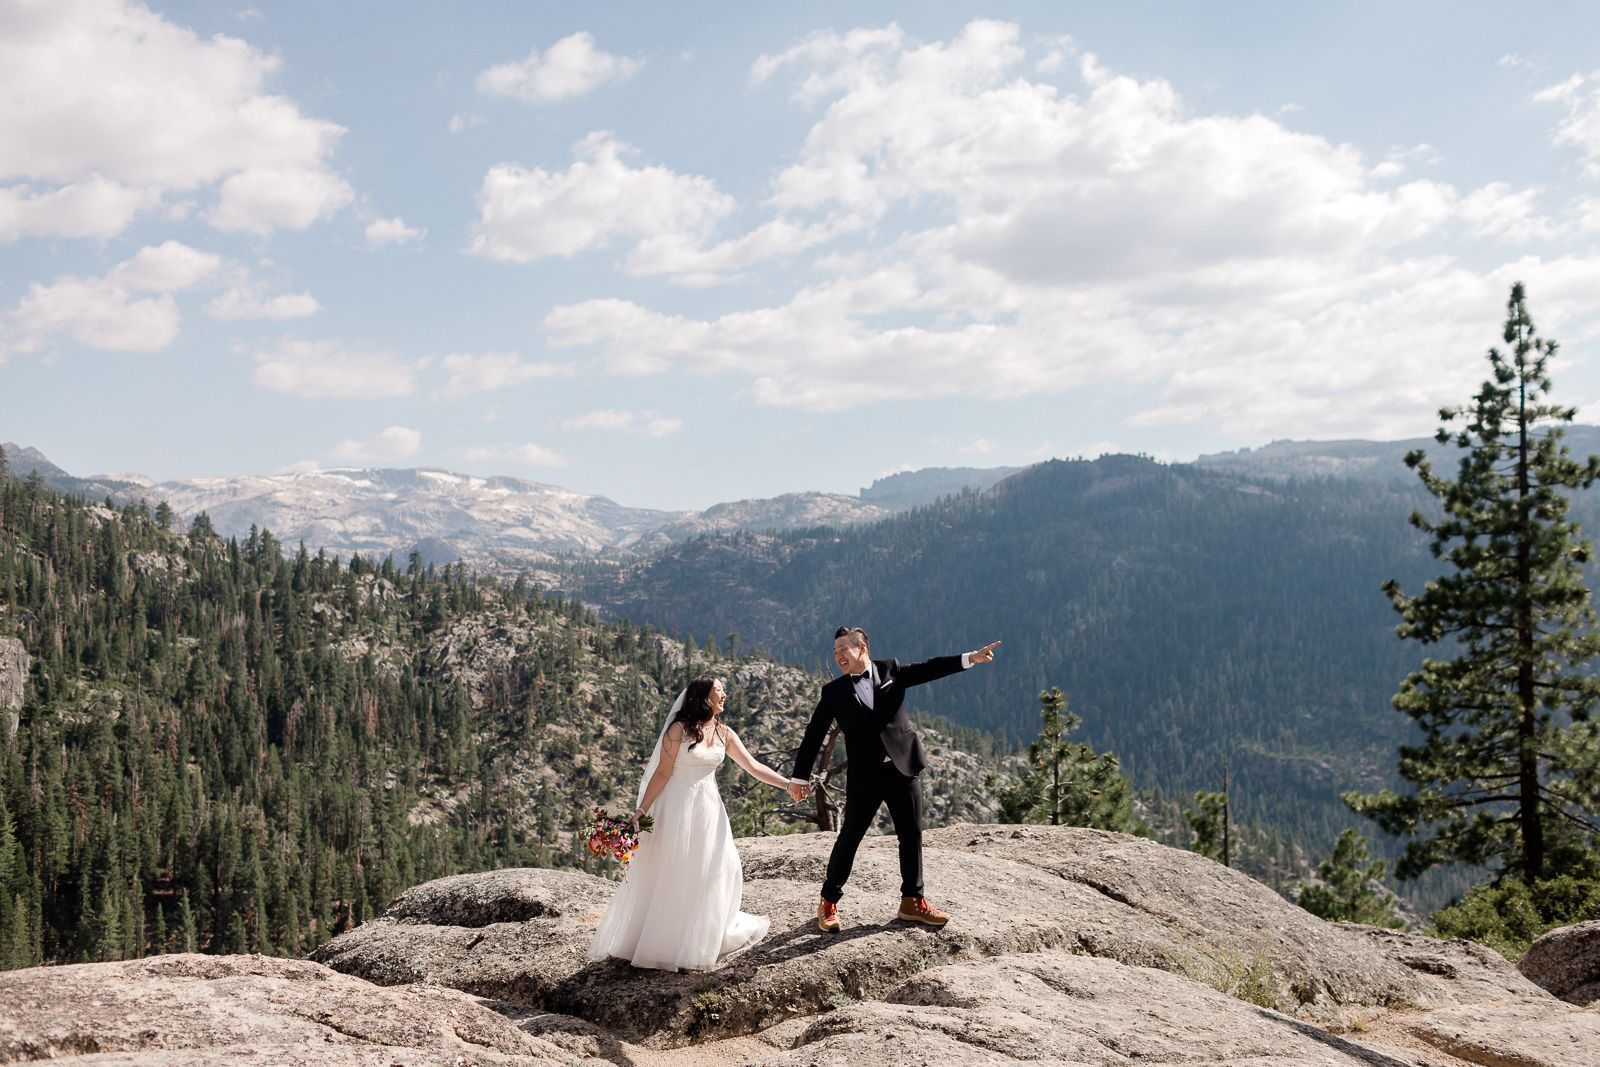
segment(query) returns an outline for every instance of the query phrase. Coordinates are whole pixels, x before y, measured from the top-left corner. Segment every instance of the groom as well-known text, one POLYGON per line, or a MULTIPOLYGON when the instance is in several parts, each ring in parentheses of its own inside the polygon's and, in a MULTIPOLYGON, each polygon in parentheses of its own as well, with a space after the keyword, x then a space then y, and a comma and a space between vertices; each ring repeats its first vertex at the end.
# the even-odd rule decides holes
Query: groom
POLYGON ((902 883, 898 918, 942 928, 950 916, 928 904, 923 894, 921 831, 922 799, 917 775, 927 766, 921 743, 903 707, 905 690, 992 660, 998 640, 974 652, 902 665, 896 660, 871 660, 867 633, 859 627, 840 627, 835 634, 834 657, 842 676, 825 684, 797 753, 789 794, 798 802, 807 796, 812 766, 831 724, 837 721, 844 732, 851 765, 843 820, 828 864, 817 913, 819 928, 826 933, 839 930, 838 906, 858 848, 880 807, 887 803, 898 841, 902 883))

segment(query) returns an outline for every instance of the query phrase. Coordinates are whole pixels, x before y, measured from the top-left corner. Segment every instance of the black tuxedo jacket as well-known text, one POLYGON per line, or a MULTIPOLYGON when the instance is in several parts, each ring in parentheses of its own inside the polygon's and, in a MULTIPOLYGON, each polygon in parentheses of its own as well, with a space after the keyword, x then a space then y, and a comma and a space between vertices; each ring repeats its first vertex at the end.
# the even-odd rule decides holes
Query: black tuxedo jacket
POLYGON ((807 780, 831 725, 838 721, 845 738, 851 764, 866 767, 882 763, 886 754, 900 773, 913 777, 928 765, 919 739, 903 706, 906 689, 962 671, 962 657, 956 654, 902 666, 897 660, 873 661, 877 674, 873 708, 868 709, 856 695, 853 678, 842 675, 825 684, 797 752, 794 778, 807 780))

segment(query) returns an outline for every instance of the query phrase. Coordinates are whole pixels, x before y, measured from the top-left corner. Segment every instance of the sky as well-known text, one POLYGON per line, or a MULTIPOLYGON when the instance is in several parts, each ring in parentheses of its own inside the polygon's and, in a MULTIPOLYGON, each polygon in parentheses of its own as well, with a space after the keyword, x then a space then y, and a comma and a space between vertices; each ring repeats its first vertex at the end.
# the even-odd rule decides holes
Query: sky
POLYGON ((640 507, 685 508, 804 489, 852 493, 889 472, 931 466, 999 466, 1124 450, 1175 460, 1282 439, 1423 436, 1483 378, 1512 281, 1525 281, 1539 332, 1560 341, 1555 397, 1600 422, 1600 6, 1585 3, 1239 4, 976 4, 134 3, 118 0, 0 0, 0 439, 36 447, 71 473, 136 472, 159 480, 347 466, 428 467, 554 483, 640 507))

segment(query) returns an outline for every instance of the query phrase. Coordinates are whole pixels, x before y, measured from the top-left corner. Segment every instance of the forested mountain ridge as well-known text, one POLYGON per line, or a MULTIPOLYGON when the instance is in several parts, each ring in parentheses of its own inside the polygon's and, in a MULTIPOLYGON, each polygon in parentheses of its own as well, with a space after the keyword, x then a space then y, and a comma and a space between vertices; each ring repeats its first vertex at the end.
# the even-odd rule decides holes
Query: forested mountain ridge
MULTIPOLYGON (((649 628, 599 623, 581 604, 477 579, 460 566, 439 570, 290 553, 263 531, 225 542, 201 518, 186 534, 169 532, 140 505, 114 509, 60 497, 36 479, 0 478, 0 636, 24 647, 28 669, 15 729, 0 715, 0 965, 127 957, 180 948, 298 955, 375 912, 400 890, 439 874, 512 864, 593 867, 572 833, 596 803, 631 804, 644 754, 687 671, 684 646, 649 628)), ((781 765, 811 706, 819 679, 797 669, 703 650, 692 652, 692 671, 719 673, 730 683, 728 715, 752 749, 781 765)), ((934 821, 986 817, 983 776, 996 765, 930 730, 939 772, 928 783, 934 821)), ((775 798, 730 787, 730 808, 744 833, 758 818, 779 829, 775 798)))
POLYGON ((592 567, 574 576, 573 590, 605 612, 698 633, 730 632, 792 663, 818 664, 837 624, 866 626, 877 653, 907 659, 1003 639, 1000 658, 972 687, 929 691, 927 706, 954 721, 1026 739, 1037 729, 1037 693, 1058 684, 1084 719, 1082 737, 1097 748, 1115 750, 1138 788, 1178 796, 1219 787, 1223 764, 1230 765, 1236 819, 1278 832, 1317 855, 1352 818, 1337 797, 1341 790, 1389 784, 1405 726, 1389 699, 1420 653, 1394 638, 1395 617, 1379 585, 1391 577, 1414 589, 1438 571, 1405 516, 1425 502, 1419 489, 1326 479, 1257 480, 1127 456, 1091 461, 1050 461, 1020 472, 991 488, 859 528, 702 537, 619 571, 592 567))

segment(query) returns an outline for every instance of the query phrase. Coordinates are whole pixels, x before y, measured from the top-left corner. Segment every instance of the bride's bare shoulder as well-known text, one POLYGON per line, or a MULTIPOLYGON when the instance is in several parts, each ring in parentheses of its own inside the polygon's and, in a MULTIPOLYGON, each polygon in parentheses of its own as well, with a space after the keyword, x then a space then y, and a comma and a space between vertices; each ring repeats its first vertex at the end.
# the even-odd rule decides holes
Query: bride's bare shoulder
POLYGON ((685 728, 681 722, 675 722, 670 724, 666 732, 665 739, 670 742, 675 744, 681 741, 685 734, 685 728))

